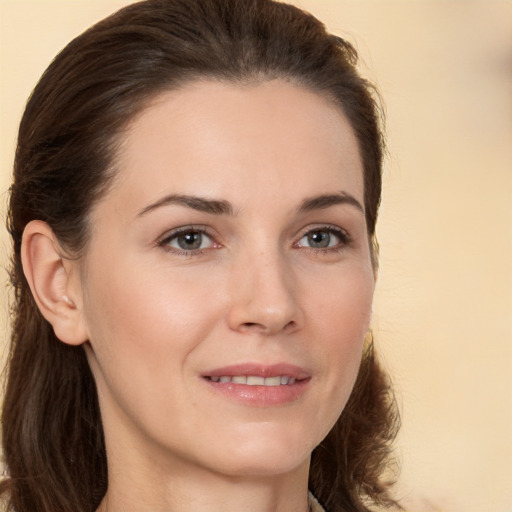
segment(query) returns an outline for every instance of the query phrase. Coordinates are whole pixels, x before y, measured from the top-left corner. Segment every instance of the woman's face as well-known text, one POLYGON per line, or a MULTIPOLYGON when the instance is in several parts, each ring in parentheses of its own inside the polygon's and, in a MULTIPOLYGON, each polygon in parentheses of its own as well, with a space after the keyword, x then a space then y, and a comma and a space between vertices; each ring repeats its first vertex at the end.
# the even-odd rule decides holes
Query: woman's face
POLYGON ((119 174, 112 188, 91 212, 91 241, 80 270, 81 282, 78 297, 89 339, 87 353, 97 384, 109 456, 184 471, 195 468, 230 475, 259 475, 280 474, 307 467, 310 453, 336 422, 348 398, 358 370, 365 333, 369 326, 374 280, 364 213, 362 167, 354 134, 342 113, 319 95, 279 80, 251 86, 202 81, 159 96, 127 129, 115 164, 119 174))

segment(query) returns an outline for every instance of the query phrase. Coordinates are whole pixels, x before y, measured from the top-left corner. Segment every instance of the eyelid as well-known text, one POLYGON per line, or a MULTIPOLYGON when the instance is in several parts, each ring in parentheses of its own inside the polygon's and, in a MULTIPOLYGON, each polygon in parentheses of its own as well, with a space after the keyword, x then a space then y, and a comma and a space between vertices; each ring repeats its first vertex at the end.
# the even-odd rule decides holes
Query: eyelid
MULTIPOLYGON (((216 236, 209 227, 202 225, 185 225, 170 230, 166 232, 156 241, 156 245, 169 252, 175 253, 179 255, 191 256, 203 253, 205 251, 222 247, 222 244, 216 241, 216 236), (180 236, 192 232, 199 233, 207 237, 211 240, 211 244, 208 248, 184 250, 170 246, 170 242, 180 236)), ((337 225, 327 224, 317 224, 313 225, 309 225, 301 230, 297 235, 293 247, 298 248, 302 248, 320 252, 339 251, 352 243, 353 239, 347 230, 337 225), (325 231, 337 236, 340 242, 331 247, 319 248, 303 246, 299 245, 300 241, 311 232, 325 231)))
POLYGON ((325 231, 333 234, 340 239, 340 243, 332 247, 321 248, 305 247, 303 248, 324 252, 331 250, 339 250, 351 244, 353 240, 347 230, 339 226, 330 224, 319 224, 317 225, 310 225, 300 231, 297 237, 297 242, 293 243, 295 247, 301 248, 303 247, 298 245, 301 240, 310 233, 320 231, 325 231))
POLYGON ((222 245, 215 240, 215 235, 207 227, 200 225, 188 225, 175 228, 168 231, 157 240, 156 245, 169 252, 172 252, 181 255, 189 256, 201 253, 212 248, 218 248, 222 245), (211 247, 200 249, 196 249, 186 250, 173 247, 169 245, 171 241, 177 238, 181 235, 184 235, 191 232, 198 233, 209 238, 212 242, 211 247))

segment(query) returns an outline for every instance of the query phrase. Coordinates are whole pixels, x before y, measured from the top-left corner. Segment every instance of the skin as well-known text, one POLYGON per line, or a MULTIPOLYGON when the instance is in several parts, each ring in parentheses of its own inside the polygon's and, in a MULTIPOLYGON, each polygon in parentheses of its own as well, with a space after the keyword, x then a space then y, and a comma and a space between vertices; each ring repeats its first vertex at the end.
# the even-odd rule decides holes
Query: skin
POLYGON ((104 425, 109 468, 109 490, 99 510, 117 511, 286 512, 307 511, 307 483, 310 453, 323 439, 341 413, 354 383, 369 322, 375 281, 364 214, 362 165, 353 131, 341 111, 319 95, 281 80, 255 85, 235 85, 217 82, 198 82, 158 96, 126 130, 115 165, 119 173, 112 188, 91 212, 91 236, 85 257, 79 261, 65 261, 56 294, 64 292, 68 302, 58 307, 75 309, 82 336, 68 336, 61 327, 59 337, 70 344, 84 343, 97 386, 104 425), (213 369, 246 362, 262 364, 289 363, 302 368, 309 377, 304 391, 296 398, 279 405, 250 404, 219 392, 203 376, 213 369), (170 195, 186 195, 229 203, 231 213, 199 212, 197 204, 162 200, 170 195), (204 232, 199 250, 182 249, 185 240, 172 235, 177 228, 204 232), (305 200, 328 195, 329 199, 304 208, 305 200))

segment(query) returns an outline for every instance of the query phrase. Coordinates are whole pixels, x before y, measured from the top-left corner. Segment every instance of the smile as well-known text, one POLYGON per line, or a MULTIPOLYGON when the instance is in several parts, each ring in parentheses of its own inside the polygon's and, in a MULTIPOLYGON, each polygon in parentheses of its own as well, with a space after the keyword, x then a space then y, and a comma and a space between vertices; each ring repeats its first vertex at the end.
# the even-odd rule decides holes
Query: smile
POLYGON ((208 378, 213 382, 228 383, 241 384, 251 386, 266 386, 271 387, 289 385, 293 385, 296 380, 294 377, 282 376, 265 377, 249 375, 237 375, 235 376, 212 376, 208 378))
POLYGON ((220 396, 247 406, 258 407, 267 407, 280 406, 295 402, 303 396, 311 386, 311 375, 309 371, 295 365, 283 363, 269 365, 254 363, 242 363, 209 370, 202 375, 204 381, 208 384, 211 391, 220 396))

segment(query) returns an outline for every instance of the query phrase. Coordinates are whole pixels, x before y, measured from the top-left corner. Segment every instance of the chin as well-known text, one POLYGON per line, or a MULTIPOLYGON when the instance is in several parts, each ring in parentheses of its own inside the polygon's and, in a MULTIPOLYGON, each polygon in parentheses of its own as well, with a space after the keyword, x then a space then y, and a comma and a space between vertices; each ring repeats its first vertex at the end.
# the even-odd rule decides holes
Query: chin
POLYGON ((260 477, 281 475, 296 471, 304 467, 308 468, 311 453, 317 443, 311 441, 303 436, 290 435, 288 430, 277 432, 270 432, 266 429, 256 429, 249 439, 245 438, 232 439, 232 443, 228 444, 229 448, 224 449, 222 456, 223 472, 232 476, 256 476, 260 477))
POLYGON ((252 477, 260 478, 273 477, 277 477, 283 475, 287 475, 299 471, 303 468, 309 468, 310 452, 305 457, 301 458, 296 455, 288 454, 284 457, 267 456, 265 457, 261 455, 258 458, 254 457, 228 462, 222 472, 228 476, 237 478, 252 477))

